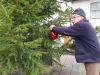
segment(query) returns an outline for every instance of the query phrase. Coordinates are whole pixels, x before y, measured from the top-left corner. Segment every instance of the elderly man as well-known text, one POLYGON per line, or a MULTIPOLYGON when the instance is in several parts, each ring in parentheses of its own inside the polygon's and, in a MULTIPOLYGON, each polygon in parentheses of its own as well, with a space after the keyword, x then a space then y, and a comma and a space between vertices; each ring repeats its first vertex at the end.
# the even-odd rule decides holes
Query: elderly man
POLYGON ((72 26, 68 27, 56 27, 55 25, 51 25, 50 27, 50 31, 51 29, 52 31, 57 33, 61 35, 64 35, 74 37, 75 43, 75 50, 76 48, 75 53, 76 61, 79 63, 83 63, 85 66, 86 71, 86 75, 99 75, 100 67, 100 45, 97 39, 95 30, 93 28, 89 22, 86 18, 86 15, 84 11, 82 10, 84 9, 79 8, 77 9, 73 12, 71 16, 71 20, 73 24, 72 26))

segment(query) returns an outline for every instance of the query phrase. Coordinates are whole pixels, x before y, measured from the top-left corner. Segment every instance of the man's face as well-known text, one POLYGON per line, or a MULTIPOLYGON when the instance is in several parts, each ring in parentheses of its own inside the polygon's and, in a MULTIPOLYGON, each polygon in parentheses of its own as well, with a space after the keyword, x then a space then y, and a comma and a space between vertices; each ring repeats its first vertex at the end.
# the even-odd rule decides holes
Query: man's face
POLYGON ((71 22, 74 24, 82 20, 84 17, 80 16, 76 14, 72 14, 71 17, 71 22))

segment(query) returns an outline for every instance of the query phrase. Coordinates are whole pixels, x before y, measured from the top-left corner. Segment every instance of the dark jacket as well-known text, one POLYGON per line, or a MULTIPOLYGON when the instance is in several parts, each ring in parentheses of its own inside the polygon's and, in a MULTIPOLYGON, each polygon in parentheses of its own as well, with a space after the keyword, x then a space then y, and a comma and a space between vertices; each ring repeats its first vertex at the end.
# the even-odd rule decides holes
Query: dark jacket
POLYGON ((87 19, 85 19, 81 20, 81 21, 77 23, 72 26, 68 27, 55 27, 53 28, 53 32, 55 32, 62 35, 65 35, 74 37, 75 43, 75 50, 76 48, 75 53, 76 61, 79 62, 85 63, 92 62, 100 62, 100 45, 97 39, 95 30, 93 28, 90 23, 89 23, 87 19))

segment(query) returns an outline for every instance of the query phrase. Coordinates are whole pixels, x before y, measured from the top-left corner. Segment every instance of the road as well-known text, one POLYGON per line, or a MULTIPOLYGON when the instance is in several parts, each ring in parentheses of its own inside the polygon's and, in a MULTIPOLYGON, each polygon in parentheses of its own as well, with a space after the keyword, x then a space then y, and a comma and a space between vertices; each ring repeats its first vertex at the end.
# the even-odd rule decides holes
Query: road
MULTIPOLYGON (((63 66, 62 67, 61 66, 56 66, 52 68, 52 69, 48 75, 85 75, 85 69, 84 69, 84 66, 82 64, 76 63, 75 57, 73 55, 63 55, 60 57, 60 62, 63 66)), ((47 74, 46 75, 47 75, 47 74)))

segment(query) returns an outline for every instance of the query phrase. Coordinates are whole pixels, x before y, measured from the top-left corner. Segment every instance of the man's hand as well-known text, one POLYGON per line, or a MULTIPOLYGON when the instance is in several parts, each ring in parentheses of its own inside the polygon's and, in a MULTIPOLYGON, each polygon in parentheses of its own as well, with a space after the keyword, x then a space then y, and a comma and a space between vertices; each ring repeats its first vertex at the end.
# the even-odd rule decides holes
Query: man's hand
POLYGON ((53 27, 57 27, 55 25, 52 25, 48 28, 50 28, 50 31, 51 29, 52 31, 53 27))

